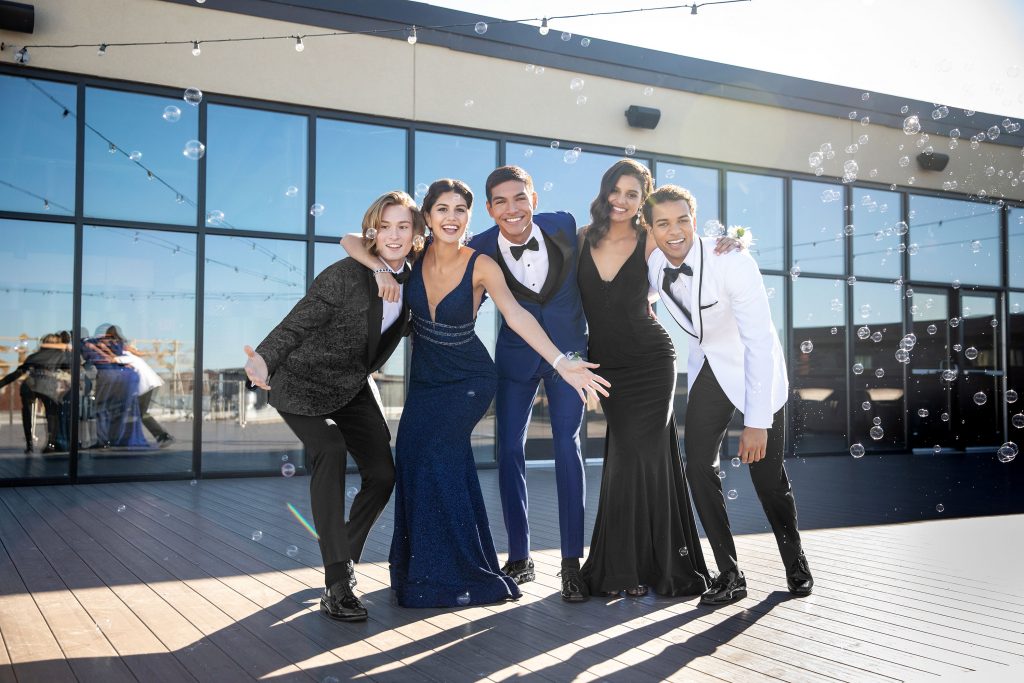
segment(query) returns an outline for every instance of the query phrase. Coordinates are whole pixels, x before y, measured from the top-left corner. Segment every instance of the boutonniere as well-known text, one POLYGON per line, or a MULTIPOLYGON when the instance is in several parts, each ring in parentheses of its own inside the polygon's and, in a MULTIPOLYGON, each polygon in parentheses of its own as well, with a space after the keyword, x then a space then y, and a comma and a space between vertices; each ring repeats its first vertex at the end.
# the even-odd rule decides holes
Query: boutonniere
POLYGON ((752 231, 748 228, 741 226, 730 226, 727 232, 727 236, 737 241, 744 248, 749 249, 754 239, 752 231))

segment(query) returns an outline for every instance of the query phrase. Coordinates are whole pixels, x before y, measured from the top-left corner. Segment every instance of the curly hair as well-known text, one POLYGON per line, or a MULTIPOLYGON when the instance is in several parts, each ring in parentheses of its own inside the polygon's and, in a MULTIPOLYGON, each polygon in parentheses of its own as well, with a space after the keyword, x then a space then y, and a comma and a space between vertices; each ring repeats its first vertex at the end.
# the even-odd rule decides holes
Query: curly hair
MULTIPOLYGON (((650 171, 643 165, 633 159, 621 159, 613 164, 604 174, 601 180, 598 196, 593 200, 590 207, 591 221, 587 234, 587 239, 592 247, 596 246, 603 237, 607 234, 610 227, 610 213, 608 197, 612 192, 620 178, 627 175, 635 178, 639 181, 641 188, 641 207, 645 204, 654 189, 653 181, 650 171)), ((642 215, 633 219, 633 227, 639 236, 646 229, 647 223, 642 215)))

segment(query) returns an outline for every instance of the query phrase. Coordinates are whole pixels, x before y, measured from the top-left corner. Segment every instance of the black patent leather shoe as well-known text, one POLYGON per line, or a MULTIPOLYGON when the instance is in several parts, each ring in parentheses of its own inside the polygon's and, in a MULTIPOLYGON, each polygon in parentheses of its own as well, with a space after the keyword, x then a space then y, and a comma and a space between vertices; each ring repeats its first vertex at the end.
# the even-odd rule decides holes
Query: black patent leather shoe
POLYGON ((709 589, 701 595, 700 604, 715 606, 729 604, 747 596, 747 589, 744 574, 737 569, 733 569, 721 573, 714 580, 709 589))
POLYGON ((535 580, 535 566, 532 559, 526 558, 527 559, 506 562, 501 571, 512 579, 517 584, 521 584, 535 580))
POLYGON ((797 559, 787 572, 787 584, 789 592, 794 596, 803 597, 811 594, 814 582, 805 556, 802 552, 797 559))
POLYGON ((321 611, 331 619, 350 622, 365 621, 369 613, 361 602, 354 594, 348 580, 344 578, 325 590, 321 598, 320 607, 321 611))
POLYGON ((589 589, 580 576, 579 568, 563 568, 559 573, 561 580, 561 598, 567 602, 582 602, 587 600, 589 596, 589 589))

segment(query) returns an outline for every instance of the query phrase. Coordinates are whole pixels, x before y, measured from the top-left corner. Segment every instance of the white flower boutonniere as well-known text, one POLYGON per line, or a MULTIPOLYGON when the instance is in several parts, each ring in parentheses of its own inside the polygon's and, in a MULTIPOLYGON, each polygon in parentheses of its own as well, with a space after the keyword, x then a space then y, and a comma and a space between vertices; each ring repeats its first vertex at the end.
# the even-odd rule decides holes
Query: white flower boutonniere
POLYGON ((744 248, 749 249, 754 239, 752 231, 748 228, 741 226, 730 226, 727 231, 727 236, 737 241, 744 248))

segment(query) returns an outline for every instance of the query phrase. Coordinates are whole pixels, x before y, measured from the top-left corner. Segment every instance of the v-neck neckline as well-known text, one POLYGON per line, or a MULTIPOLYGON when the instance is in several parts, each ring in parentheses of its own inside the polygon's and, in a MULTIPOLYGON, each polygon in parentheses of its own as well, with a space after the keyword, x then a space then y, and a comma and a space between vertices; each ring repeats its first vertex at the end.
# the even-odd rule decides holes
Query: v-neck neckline
POLYGON ((459 288, 463 283, 469 270, 474 254, 470 254, 462 275, 454 287, 449 290, 446 294, 441 297, 437 304, 432 306, 427 292, 425 276, 422 280, 424 289, 424 293, 428 308, 428 312, 432 323, 437 323, 436 316, 437 310, 441 304, 459 288))
POLYGON ((605 285, 612 285, 617 279, 628 263, 634 256, 641 245, 641 236, 637 235, 636 245, 627 257, 618 268, 613 276, 610 280, 606 280, 603 276, 597 263, 593 255, 593 247, 588 243, 588 251, 590 255, 590 259, 600 282, 605 285))

